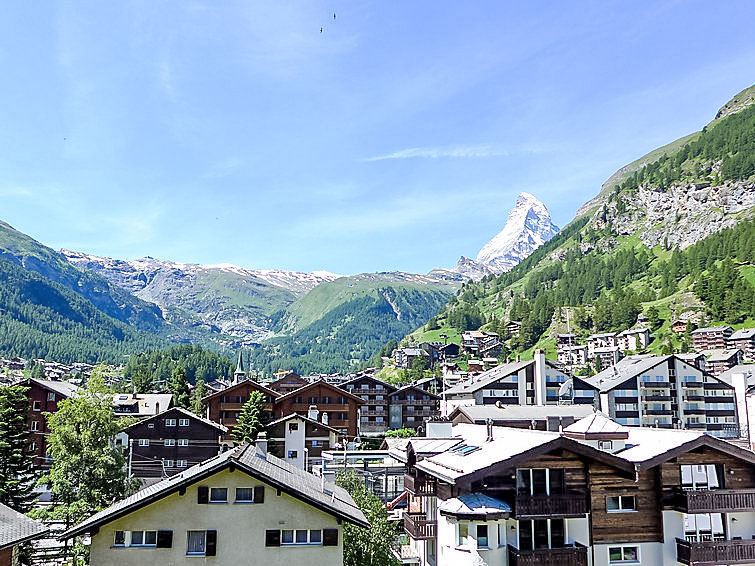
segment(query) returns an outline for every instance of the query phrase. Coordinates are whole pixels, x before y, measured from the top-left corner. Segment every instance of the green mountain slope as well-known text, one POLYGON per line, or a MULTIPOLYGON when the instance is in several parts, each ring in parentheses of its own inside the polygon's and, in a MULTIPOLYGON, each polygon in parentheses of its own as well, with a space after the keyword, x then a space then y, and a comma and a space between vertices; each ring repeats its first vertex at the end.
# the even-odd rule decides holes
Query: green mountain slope
POLYGON ((640 311, 650 315, 657 339, 652 349, 684 349, 688 344, 668 330, 670 319, 681 316, 701 325, 722 322, 736 326, 755 325, 755 256, 755 98, 750 87, 719 111, 718 118, 700 132, 676 141, 619 170, 605 185, 600 195, 581 208, 576 219, 557 236, 508 273, 465 284, 436 319, 439 329, 419 328, 405 340, 410 343, 443 333, 453 336, 478 322, 507 338, 508 351, 525 352, 534 346, 545 348, 552 356, 555 352, 555 334, 569 329, 583 336, 596 331, 619 330, 633 326, 640 311), (506 337, 505 325, 510 320, 523 322, 519 338, 506 337))

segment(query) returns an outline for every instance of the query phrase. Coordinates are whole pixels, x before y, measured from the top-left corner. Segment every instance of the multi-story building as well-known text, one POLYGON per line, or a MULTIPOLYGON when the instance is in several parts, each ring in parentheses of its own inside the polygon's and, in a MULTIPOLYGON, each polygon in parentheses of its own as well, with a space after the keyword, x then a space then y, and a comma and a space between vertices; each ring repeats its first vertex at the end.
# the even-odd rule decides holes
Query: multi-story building
POLYGON ((740 349, 743 353, 743 360, 753 362, 755 362, 755 328, 749 328, 747 329, 741 329, 731 334, 727 341, 727 347, 740 349))
POLYGON ((431 417, 439 415, 438 405, 440 396, 429 392, 413 384, 409 384, 388 394, 389 404, 389 426, 394 429, 405 428, 417 429, 424 426, 426 421, 431 417))
POLYGON ((210 420, 202 418, 180 407, 175 407, 135 423, 125 429, 126 445, 129 450, 130 471, 137 477, 165 477, 184 472, 187 468, 216 456, 220 451, 222 437, 227 434, 227 428, 210 420))
POLYGON ((129 394, 113 394, 113 405, 115 416, 127 416, 137 418, 142 418, 155 415, 168 409, 173 406, 173 401, 172 394, 168 393, 133 393, 129 394))
POLYGON ((718 326, 716 327, 708 327, 702 328, 692 331, 691 335, 692 341, 692 348, 698 351, 702 350, 723 349, 727 348, 727 340, 733 335, 733 329, 728 326, 718 326))
POLYGON ((282 395, 275 400, 273 411, 275 418, 279 419, 294 413, 307 414, 314 405, 318 411, 320 422, 338 430, 340 434, 353 438, 358 435, 359 408, 365 403, 360 397, 321 380, 304 386, 282 395))
POLYGON ((248 401, 252 392, 260 392, 265 398, 265 408, 272 415, 275 401, 279 397, 278 393, 254 381, 247 379, 215 392, 204 398, 203 402, 206 408, 208 419, 226 427, 227 431, 223 436, 222 440, 224 444, 232 444, 232 433, 244 404, 248 401))
POLYGON ((557 349, 561 350, 560 349, 564 347, 574 346, 577 342, 577 338, 575 334, 571 333, 566 333, 564 334, 557 334, 557 349))
POLYGON ((511 337, 518 337, 520 333, 522 323, 519 321, 511 321, 506 324, 506 329, 511 337))
POLYGON ((643 350, 650 344, 650 331, 646 328, 636 329, 624 330, 616 335, 616 342, 618 347, 621 352, 643 350))
POLYGON ((559 347, 557 354, 558 362, 561 364, 568 366, 582 366, 586 364, 588 359, 588 355, 587 346, 583 345, 565 345, 559 347))
POLYGON ((588 352, 588 356, 591 360, 594 358, 596 349, 618 349, 616 333, 608 332, 610 333, 602 333, 589 336, 587 340, 588 352))
POLYGON ((372 376, 362 375, 340 385, 340 388, 361 398, 364 402, 361 408, 359 425, 360 435, 372 435, 384 433, 389 427, 389 412, 390 394, 397 390, 397 387, 382 381, 372 376))
POLYGON ((403 347, 401 348, 397 348, 394 352, 394 362, 396 367, 402 369, 407 369, 411 368, 413 361, 418 358, 423 357, 428 359, 427 364, 430 365, 430 356, 427 351, 419 347, 403 347))
POLYGON ((48 532, 48 528, 42 523, 32 519, 0 503, 0 566, 16 566, 20 563, 19 558, 22 544, 43 536, 48 532))
POLYGON ((454 424, 486 424, 491 421, 494 426, 501 426, 539 430, 560 431, 583 417, 593 414, 595 410, 592 405, 567 404, 563 405, 528 406, 516 405, 482 405, 458 406, 447 418, 454 424))
POLYGON ((287 373, 275 381, 274 381, 266 385, 271 390, 281 395, 284 395, 311 383, 295 372, 287 372, 287 373))
POLYGON ((407 463, 404 486, 411 495, 402 521, 410 543, 401 548, 402 562, 431 566, 471 566, 476 564, 586 566, 751 564, 755 563, 755 453, 700 432, 623 427, 598 414, 580 420, 559 433, 477 425, 459 425, 440 433, 433 427, 436 437, 411 439, 404 448, 391 449, 391 455, 407 463))
POLYGON ((271 566, 289 566, 293 564, 315 564, 323 566, 341 566, 343 562, 344 523, 349 523, 368 528, 370 524, 347 491, 267 453, 265 440, 256 446, 244 444, 141 491, 90 517, 61 535, 64 540, 85 534, 91 535, 90 562, 93 566, 124 566, 149 564, 194 565, 201 563, 232 566, 255 563, 271 566))
POLYGON ((557 404, 559 400, 559 390, 570 377, 546 360, 543 351, 536 351, 533 360, 519 361, 502 364, 446 390, 445 395, 445 405, 443 414, 449 414, 455 407, 463 405, 505 404, 535 405, 557 404))
POLYGON ((498 334, 493 332, 487 332, 479 331, 467 331, 462 334, 461 341, 461 348, 464 352, 481 358, 492 357, 496 358, 500 355, 502 346, 498 334))
POLYGON ((29 402, 27 421, 29 425, 30 434, 29 439, 29 448, 34 466, 38 469, 48 469, 51 464, 47 449, 47 437, 49 433, 47 421, 43 413, 55 413, 58 409, 58 403, 63 400, 74 396, 78 390, 77 386, 68 382, 47 380, 30 378, 20 383, 29 388, 27 394, 29 402))
POLYGON ((268 440, 269 452, 275 455, 302 470, 311 471, 314 466, 322 466, 322 451, 334 449, 338 443, 339 437, 339 431, 318 421, 318 410, 313 407, 307 416, 294 413, 270 423, 266 427, 268 440))
POLYGON ((591 357, 594 361, 596 366, 601 369, 610 367, 616 364, 623 356, 618 346, 612 346, 610 347, 594 348, 591 357))
POLYGON ((596 407, 623 425, 646 427, 698 429, 716 436, 738 437, 737 412, 733 388, 728 384, 693 366, 674 355, 627 357, 614 366, 591 377, 573 377, 573 398, 575 403, 594 403, 596 407))
POLYGON ((743 360, 743 351, 737 348, 728 348, 730 349, 707 350, 700 352, 706 356, 706 370, 717 376, 737 365, 741 364, 743 360))

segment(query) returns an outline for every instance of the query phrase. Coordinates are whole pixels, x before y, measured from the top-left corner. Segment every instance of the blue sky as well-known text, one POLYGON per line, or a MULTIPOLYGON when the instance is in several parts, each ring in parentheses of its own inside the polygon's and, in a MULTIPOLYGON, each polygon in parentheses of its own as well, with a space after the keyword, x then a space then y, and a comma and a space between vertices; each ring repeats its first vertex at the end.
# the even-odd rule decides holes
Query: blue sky
POLYGON ((469 2, 403 1, 389 2, 331 1, 279 2, 17 2, 6 5, 0 23, 0 60, 4 86, 0 91, 0 218, 48 245, 127 259, 146 256, 197 263, 231 262, 248 268, 321 269, 341 273, 395 270, 419 272, 454 264, 460 255, 475 256, 480 247, 501 229, 519 191, 531 192, 547 205, 556 223, 563 227, 616 169, 656 147, 702 127, 731 96, 755 82, 754 4, 750 2, 469 2))

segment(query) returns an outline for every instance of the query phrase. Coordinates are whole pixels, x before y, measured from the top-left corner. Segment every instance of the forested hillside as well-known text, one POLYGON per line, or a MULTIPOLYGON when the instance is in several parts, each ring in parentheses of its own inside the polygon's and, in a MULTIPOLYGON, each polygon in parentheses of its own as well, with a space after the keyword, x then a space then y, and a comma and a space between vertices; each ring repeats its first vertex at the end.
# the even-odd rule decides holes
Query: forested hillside
POLYGON ((167 383, 174 369, 179 367, 184 370, 187 380, 192 384, 199 380, 207 382, 223 377, 228 378, 232 376, 235 365, 228 356, 208 350, 197 345, 190 345, 186 344, 174 346, 166 350, 158 350, 131 356, 124 368, 124 377, 130 380, 137 376, 148 376, 153 383, 167 383))

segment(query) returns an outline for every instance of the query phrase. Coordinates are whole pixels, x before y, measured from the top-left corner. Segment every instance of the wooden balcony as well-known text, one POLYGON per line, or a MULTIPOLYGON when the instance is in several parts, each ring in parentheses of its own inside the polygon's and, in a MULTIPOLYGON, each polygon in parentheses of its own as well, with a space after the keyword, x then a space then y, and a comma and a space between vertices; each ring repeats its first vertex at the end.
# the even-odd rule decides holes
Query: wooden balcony
POLYGON ((528 550, 519 550, 508 544, 508 562, 509 566, 588 566, 588 560, 587 547, 575 542, 575 546, 548 549, 528 550))
POLYGON ((404 529, 409 535, 416 540, 421 540, 432 539, 436 537, 436 528, 437 524, 435 520, 431 520, 427 519, 426 515, 422 513, 404 513, 403 517, 404 521, 404 529))
POLYGON ((407 491, 416 496, 432 496, 436 495, 436 487, 435 480, 422 475, 416 477, 411 474, 405 474, 404 479, 404 486, 407 491))
POLYGON ((732 512, 745 511, 755 511, 755 489, 714 489, 712 490, 682 490, 676 493, 674 499, 674 508, 686 513, 732 512))
POLYGON ((703 542, 690 542, 677 538, 677 561, 683 564, 693 566, 711 566, 724 564, 728 565, 741 564, 747 564, 755 562, 755 540, 727 540, 703 542))
POLYGON ((515 500, 514 517, 518 519, 533 518, 580 517, 584 515, 588 512, 587 498, 584 494, 571 494, 569 495, 532 496, 524 495, 517 495, 515 500))

